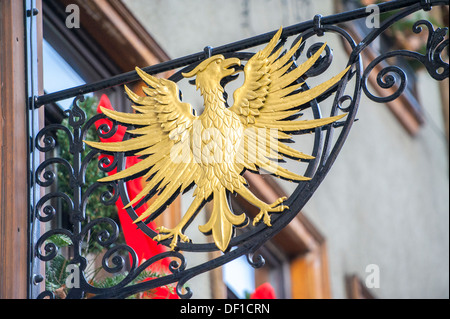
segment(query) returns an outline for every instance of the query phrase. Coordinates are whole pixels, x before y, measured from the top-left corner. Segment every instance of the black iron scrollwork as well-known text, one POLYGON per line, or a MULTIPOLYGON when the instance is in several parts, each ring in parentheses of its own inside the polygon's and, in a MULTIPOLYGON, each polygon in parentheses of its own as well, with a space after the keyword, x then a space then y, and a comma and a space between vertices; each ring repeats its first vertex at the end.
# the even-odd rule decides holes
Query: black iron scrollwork
POLYGON ((443 80, 449 76, 449 67, 448 63, 444 62, 442 58, 442 54, 445 47, 449 46, 449 40, 445 38, 448 28, 438 28, 435 30, 432 24, 428 21, 424 20, 419 20, 414 25, 412 31, 417 34, 422 32, 422 25, 426 27, 428 31, 428 36, 425 54, 404 50, 397 50, 385 53, 374 59, 367 67, 363 76, 364 81, 363 90, 366 95, 372 100, 376 102, 383 103, 391 101, 396 99, 403 93, 406 86, 407 76, 405 72, 398 66, 392 65, 385 67, 377 74, 377 83, 381 88, 386 89, 396 88, 394 92, 388 96, 380 97, 373 95, 369 90, 367 84, 368 75, 379 64, 389 58, 401 56, 403 57, 415 59, 423 64, 426 68, 431 77, 437 80, 443 80))

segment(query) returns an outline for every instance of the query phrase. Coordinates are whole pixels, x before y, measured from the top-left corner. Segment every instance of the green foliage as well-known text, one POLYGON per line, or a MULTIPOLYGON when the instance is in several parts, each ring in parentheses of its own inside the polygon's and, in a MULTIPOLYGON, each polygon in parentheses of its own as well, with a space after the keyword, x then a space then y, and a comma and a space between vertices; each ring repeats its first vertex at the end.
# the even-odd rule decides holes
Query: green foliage
POLYGON ((56 257, 46 264, 46 290, 53 292, 60 288, 65 286, 65 283, 69 272, 66 272, 66 268, 69 262, 63 255, 59 254, 56 257))
POLYGON ((57 246, 61 248, 70 246, 72 243, 71 239, 68 236, 60 234, 58 234, 49 237, 48 241, 55 244, 57 246))

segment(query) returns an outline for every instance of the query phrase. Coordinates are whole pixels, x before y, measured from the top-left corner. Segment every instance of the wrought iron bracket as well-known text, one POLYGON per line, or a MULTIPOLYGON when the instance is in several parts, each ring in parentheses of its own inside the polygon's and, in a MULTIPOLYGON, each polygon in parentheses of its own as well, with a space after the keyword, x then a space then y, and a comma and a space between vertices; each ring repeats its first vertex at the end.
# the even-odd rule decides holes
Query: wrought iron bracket
MULTIPOLYGON (((214 243, 180 243, 175 251, 168 251, 141 262, 132 248, 124 244, 115 244, 119 234, 119 227, 113 219, 104 217, 88 221, 85 212, 85 205, 102 184, 84 185, 86 167, 97 159, 100 151, 87 149, 83 141, 88 130, 94 126, 95 122, 105 118, 103 113, 87 118, 79 103, 83 101, 84 94, 127 83, 137 79, 136 71, 132 71, 101 81, 35 97, 30 94, 30 105, 35 107, 73 97, 73 107, 67 111, 69 126, 52 123, 33 135, 34 152, 48 154, 55 150, 57 142, 54 133, 58 131, 67 137, 73 162, 57 156, 48 158, 32 169, 34 178, 30 179, 30 189, 34 189, 34 195, 30 194, 33 214, 31 232, 36 232, 39 223, 48 223, 58 214, 64 214, 70 217, 72 229, 55 228, 42 234, 32 233, 30 237, 38 239, 31 246, 30 261, 49 262, 57 256, 58 246, 49 239, 56 234, 63 235, 70 240, 73 252, 70 263, 76 265, 81 272, 79 285, 71 289, 68 298, 124 298, 140 292, 170 284, 176 284, 176 291, 181 298, 189 298, 194 293, 184 285, 193 277, 221 266, 245 254, 251 266, 260 267, 264 264, 262 256, 255 254, 258 248, 274 236, 294 218, 310 198, 328 173, 342 148, 354 122, 362 93, 375 102, 384 103, 398 98, 405 88, 407 79, 405 72, 397 66, 384 67, 377 75, 377 84, 382 88, 395 90, 390 96, 380 97, 370 93, 367 82, 368 76, 380 62, 392 57, 400 56, 415 59, 423 64, 432 78, 442 80, 449 77, 449 65, 441 58, 449 43, 446 28, 434 28, 430 21, 422 20, 415 22, 412 31, 416 34, 427 31, 428 37, 425 54, 403 50, 397 50, 379 55, 364 69, 360 55, 372 42, 397 21, 419 10, 428 10, 437 5, 449 5, 447 0, 398 0, 379 4, 380 13, 395 12, 392 16, 383 22, 378 29, 370 31, 358 44, 347 31, 338 24, 364 18, 371 14, 364 8, 328 16, 317 15, 311 20, 284 29, 277 49, 286 42, 289 37, 294 37, 293 46, 301 37, 304 42, 294 55, 292 69, 296 68, 298 59, 312 56, 324 43, 313 43, 306 50, 306 41, 331 34, 336 35, 345 41, 351 48, 352 52, 347 62, 351 70, 327 92, 305 105, 300 106, 301 112, 309 112, 314 119, 320 119, 325 112, 328 117, 346 113, 345 120, 299 133, 310 133, 314 145, 311 153, 315 159, 309 160, 303 174, 312 180, 299 183, 287 202, 290 209, 282 214, 274 214, 271 228, 262 223, 231 239, 231 250, 198 266, 189 267, 183 252, 205 253, 218 250, 214 243), (88 261, 82 253, 83 242, 87 234, 102 223, 109 228, 95 235, 96 242, 106 250, 101 265, 106 272, 116 274, 124 269, 126 262, 124 256, 130 256, 130 265, 122 280, 113 287, 104 288, 92 286, 85 272, 88 261), (170 258, 169 273, 164 276, 136 283, 135 279, 149 266, 166 258, 170 258), (56 183, 57 177, 54 171, 56 166, 64 167, 70 180, 71 193, 65 193, 49 188, 56 183), (59 211, 50 201, 57 198, 65 202, 68 211, 59 211), (36 186, 45 189, 47 194, 36 198, 36 186), (323 107, 327 100, 332 106, 323 107)), ((235 57, 247 62, 255 53, 242 51, 269 42, 276 31, 218 47, 205 47, 204 51, 142 69, 147 73, 155 74, 171 70, 177 70, 170 80, 178 82, 183 80, 181 73, 189 70, 214 54, 223 54, 226 58, 235 57)), ((120 196, 125 203, 129 202, 127 187, 124 181, 106 183, 108 189, 95 199, 105 205, 113 205, 120 196)), ((304 75, 301 91, 309 90, 308 79, 322 75, 333 62, 332 48, 326 46, 322 58, 304 75)), ((111 153, 112 160, 99 160, 98 167, 103 173, 116 168, 120 171, 125 169, 126 153, 111 153)), ((117 131, 119 123, 113 122, 111 126, 103 125, 96 130, 99 136, 105 138, 111 137, 117 131)), ((141 222, 136 225, 149 237, 155 237, 157 233, 146 224, 141 222)), ((31 267, 30 285, 39 284, 42 280, 36 280, 40 274, 32 273, 37 267, 31 267)), ((51 291, 46 290, 37 295, 32 293, 32 298, 56 297, 51 291)), ((132 206, 126 211, 133 220, 138 216, 132 206)), ((170 241, 166 240, 161 243, 169 247, 170 241)))

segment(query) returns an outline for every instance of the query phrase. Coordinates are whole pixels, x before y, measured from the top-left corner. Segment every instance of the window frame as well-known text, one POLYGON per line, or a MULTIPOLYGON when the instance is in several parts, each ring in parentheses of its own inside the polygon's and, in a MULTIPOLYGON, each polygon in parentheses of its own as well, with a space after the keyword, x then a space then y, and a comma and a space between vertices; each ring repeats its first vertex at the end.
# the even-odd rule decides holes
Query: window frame
MULTIPOLYGON (((0 261, 0 299, 18 299, 28 298, 29 271, 28 266, 29 245, 28 230, 29 202, 27 198, 29 182, 28 170, 29 164, 28 115, 28 83, 26 74, 27 70, 27 55, 26 50, 28 38, 26 27, 26 9, 23 1, 9 1, 0 1, 0 46, 2 50, 0 57, 0 79, 2 84, 0 88, 0 218, 0 252, 2 257, 0 261)), ((37 23, 37 36, 42 35, 39 23, 41 18, 38 14, 34 19, 37 23)), ((36 0, 35 8, 40 9, 40 0, 36 0)))

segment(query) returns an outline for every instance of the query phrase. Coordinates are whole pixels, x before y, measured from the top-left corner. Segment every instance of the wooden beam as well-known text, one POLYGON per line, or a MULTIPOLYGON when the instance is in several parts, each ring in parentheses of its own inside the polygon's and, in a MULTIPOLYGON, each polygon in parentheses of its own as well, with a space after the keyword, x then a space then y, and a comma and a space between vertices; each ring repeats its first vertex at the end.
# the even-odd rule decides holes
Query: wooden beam
POLYGON ((2 51, 0 57, 0 200, 0 298, 27 298, 27 280, 28 262, 27 258, 28 240, 27 236, 28 218, 28 156, 27 147, 28 143, 27 128, 26 88, 25 65, 25 47, 24 10, 23 1, 4 0, 0 2, 0 47, 2 51))
POLYGON ((291 272, 291 287, 292 299, 327 299, 331 298, 331 293, 330 289, 328 265, 327 249, 325 244, 323 244, 315 250, 304 255, 302 255, 292 260, 290 268, 291 272))
POLYGON ((350 275, 346 277, 346 283, 347 297, 350 299, 375 299, 375 297, 363 283, 360 278, 356 275, 350 275))

